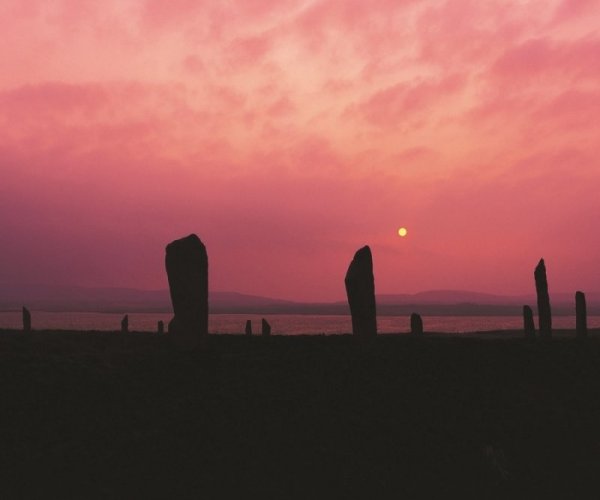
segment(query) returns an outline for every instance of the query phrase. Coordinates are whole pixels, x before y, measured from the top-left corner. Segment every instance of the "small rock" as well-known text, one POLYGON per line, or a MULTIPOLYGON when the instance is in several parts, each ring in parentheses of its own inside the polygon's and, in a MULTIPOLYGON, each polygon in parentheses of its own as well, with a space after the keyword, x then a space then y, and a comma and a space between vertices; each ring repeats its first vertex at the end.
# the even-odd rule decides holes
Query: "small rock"
POLYGON ((121 333, 127 333, 128 331, 129 322, 128 319, 128 315, 125 315, 122 320, 121 323, 121 333))
POLYGON ((265 336, 270 336, 271 334, 271 327, 269 323, 268 323, 266 319, 262 318, 262 322, 261 320, 262 326, 262 335, 265 336))
POLYGON ((411 333, 418 336, 423 334, 423 323, 422 319, 420 315, 416 313, 412 313, 410 319, 411 329, 411 333))
POLYGON ((22 307, 22 315, 23 331, 26 332, 30 332, 32 328, 31 327, 31 314, 29 310, 25 307, 22 307))

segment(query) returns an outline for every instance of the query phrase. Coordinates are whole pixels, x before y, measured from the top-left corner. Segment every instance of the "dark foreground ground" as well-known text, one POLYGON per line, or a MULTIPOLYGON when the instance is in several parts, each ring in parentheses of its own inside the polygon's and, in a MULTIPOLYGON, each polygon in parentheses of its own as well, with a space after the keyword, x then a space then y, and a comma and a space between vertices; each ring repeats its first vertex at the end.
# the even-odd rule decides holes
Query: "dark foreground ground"
POLYGON ((243 336, 212 336, 205 351, 186 352, 151 334, 51 332, 20 333, 0 330, 0 498, 403 498, 600 498, 600 334, 582 343, 570 338, 545 342, 514 339, 380 337, 369 343, 357 343, 351 336, 247 338, 243 336))

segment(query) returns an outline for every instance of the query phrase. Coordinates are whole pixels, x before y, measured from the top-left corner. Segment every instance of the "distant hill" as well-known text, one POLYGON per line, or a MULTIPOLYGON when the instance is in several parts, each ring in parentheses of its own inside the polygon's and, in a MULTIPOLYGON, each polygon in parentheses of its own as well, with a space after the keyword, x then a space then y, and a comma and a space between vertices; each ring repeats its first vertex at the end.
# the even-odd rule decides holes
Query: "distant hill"
POLYGON ((168 290, 151 291, 123 288, 92 288, 72 286, 37 285, 22 285, 12 286, 0 285, 0 310, 20 308, 23 304, 32 309, 51 311, 71 311, 75 312, 84 311, 97 312, 148 311, 165 311, 170 309, 170 300, 168 290))
POLYGON ((219 309, 235 307, 247 307, 251 308, 258 307, 262 307, 274 305, 279 305, 284 306, 297 304, 294 302, 280 299, 276 299, 233 292, 211 292, 209 299, 211 308, 217 308, 219 309))
MULTIPOLYGON (((0 284, 0 310, 18 310, 24 305, 33 310, 84 312, 170 312, 172 309, 168 290, 142 290, 127 288, 92 288, 72 286, 37 285, 12 285, 0 284)), ((535 308, 536 302, 535 295, 523 296, 507 296, 460 290, 433 290, 412 294, 382 294, 377 296, 377 307, 379 315, 404 315, 416 312, 425 315, 520 315, 522 306, 528 304, 535 308)), ((209 294, 210 312, 216 313, 293 314, 349 314, 348 306, 345 301, 325 303, 306 303, 231 292, 214 291, 209 294)), ((554 315, 574 315, 574 294, 557 293, 551 295, 554 315)), ((588 314, 600 314, 600 293, 587 293, 588 314)))
POLYGON ((383 304, 463 304, 467 303, 474 304, 520 304, 528 298, 517 296, 507 296, 460 290, 432 290, 411 294, 386 294, 378 296, 378 303, 383 304))
MULTIPOLYGON (((0 310, 9 310, 20 309, 24 304, 31 309, 51 311, 94 312, 171 312, 172 308, 168 290, 142 290, 127 288, 93 288, 72 286, 30 285, 7 286, 0 284, 0 310)), ((210 292, 209 300, 212 312, 227 312, 255 310, 270 306, 282 306, 295 303, 288 301, 244 294, 233 292, 217 292, 210 292)))

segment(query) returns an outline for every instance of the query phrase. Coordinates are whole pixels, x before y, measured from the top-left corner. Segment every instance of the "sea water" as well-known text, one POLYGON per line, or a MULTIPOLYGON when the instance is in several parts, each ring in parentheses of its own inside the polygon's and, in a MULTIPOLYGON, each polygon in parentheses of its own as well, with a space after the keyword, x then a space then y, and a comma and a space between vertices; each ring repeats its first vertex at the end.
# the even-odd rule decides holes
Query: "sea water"
MULTIPOLYGON (((352 331, 350 315, 292 315, 282 314, 264 316, 272 327, 272 334, 290 335, 307 334, 346 334, 352 331)), ((86 312, 54 312, 32 311, 32 329, 40 329, 118 331, 123 314, 86 312)), ((455 333, 498 330, 516 330, 524 328, 522 316, 423 316, 424 327, 425 331, 455 333)), ((261 323, 261 316, 250 314, 210 314, 209 319, 209 332, 216 334, 239 334, 244 332, 246 320, 251 320, 254 333, 260 333, 261 323)), ((168 313, 129 313, 129 331, 152 332, 157 331, 157 322, 163 320, 166 329, 172 315, 168 313)), ((377 316, 378 333, 407 333, 410 329, 410 318, 406 316, 377 316)), ((22 327, 21 311, 14 312, 0 312, 0 328, 18 329, 22 327)), ((575 318, 570 316, 553 316, 553 327, 557 329, 575 329, 575 318)), ((600 316, 589 316, 588 321, 589 328, 600 328, 600 316)))

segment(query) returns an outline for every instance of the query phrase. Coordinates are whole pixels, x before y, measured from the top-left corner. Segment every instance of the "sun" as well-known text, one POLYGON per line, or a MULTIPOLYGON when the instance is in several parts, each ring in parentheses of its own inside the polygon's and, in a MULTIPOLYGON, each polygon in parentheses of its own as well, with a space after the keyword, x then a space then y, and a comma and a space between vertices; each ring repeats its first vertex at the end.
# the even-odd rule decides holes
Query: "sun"
POLYGON ((398 229, 398 235, 401 237, 406 237, 407 235, 407 229, 404 227, 402 227, 398 229))

